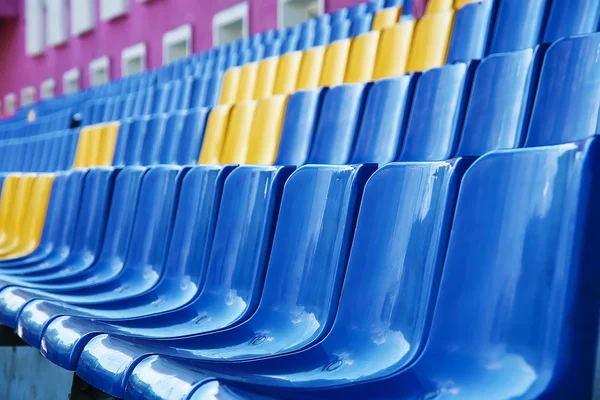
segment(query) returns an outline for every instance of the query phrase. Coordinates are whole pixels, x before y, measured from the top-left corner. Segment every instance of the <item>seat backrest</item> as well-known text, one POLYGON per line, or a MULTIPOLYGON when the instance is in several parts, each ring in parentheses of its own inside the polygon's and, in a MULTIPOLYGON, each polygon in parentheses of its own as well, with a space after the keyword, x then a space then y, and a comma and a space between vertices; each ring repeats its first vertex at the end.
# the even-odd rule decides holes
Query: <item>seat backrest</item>
MULTIPOLYGON (((344 331, 350 329, 390 350, 398 350, 389 359, 381 360, 388 368, 391 360, 398 363, 411 359, 422 349, 426 339, 446 252, 455 204, 461 179, 470 162, 464 158, 450 161, 407 163, 391 163, 377 170, 366 184, 339 304, 334 330, 344 331)), ((366 373, 368 368, 359 368, 366 373)))
POLYGON ((397 23, 401 12, 401 7, 389 7, 380 10, 374 15, 372 26, 372 30, 378 30, 389 27, 397 23))
POLYGON ((65 175, 64 193, 59 200, 57 215, 50 218, 47 225, 48 231, 48 235, 51 239, 55 247, 64 249, 72 244, 77 224, 78 217, 81 206, 82 197, 87 170, 75 169, 64 173, 65 175))
POLYGON ((596 55, 600 50, 600 32, 583 36, 567 38, 558 41, 548 48, 542 67, 538 88, 533 109, 526 142, 526 147, 546 145, 570 142, 583 139, 599 132, 597 128, 600 106, 600 60, 596 55))
POLYGON ((233 107, 229 105, 221 105, 213 108, 208 117, 206 129, 202 143, 199 160, 199 164, 218 164, 225 141, 231 108, 233 107))
POLYGON ((448 45, 450 40, 450 32, 452 28, 453 15, 454 11, 447 11, 438 13, 426 15, 416 23, 407 68, 407 72, 418 72, 437 67, 445 64, 448 45))
POLYGON ((272 165, 276 157, 280 139, 282 126, 287 100, 287 95, 275 95, 258 100, 253 118, 247 145, 247 151, 243 163, 261 165, 272 165))
POLYGON ((147 274, 151 272, 145 267, 152 266, 155 271, 161 267, 170 242, 173 222, 179 196, 179 191, 183 177, 187 171, 178 166, 170 165, 161 165, 149 168, 143 178, 130 241, 126 258, 126 263, 134 270, 140 270, 147 274))
POLYGON ((512 51, 535 47, 541 39, 547 8, 552 1, 546 0, 508 0, 499 2, 494 28, 488 50, 488 54, 512 51))
POLYGON ((223 81, 219 100, 219 104, 233 104, 236 100, 241 72, 241 67, 235 67, 227 70, 223 77, 223 81))
POLYGON ((330 44, 340 40, 347 39, 350 35, 350 31, 351 23, 349 19, 346 18, 334 21, 332 19, 330 39, 330 44))
POLYGON ((480 156, 489 151, 500 149, 506 149, 519 147, 523 145, 527 128, 528 115, 534 94, 529 92, 532 87, 531 80, 537 80, 537 73, 534 61, 534 51, 529 49, 514 52, 491 55, 481 61, 475 73, 472 89, 465 116, 465 120, 457 153, 458 156, 480 156))
POLYGON ((576 35, 590 33, 598 31, 600 18, 600 2, 593 0, 582 0, 574 2, 566 0, 553 0, 545 29, 543 40, 544 42, 551 43, 561 38, 576 35))
POLYGON ((411 108, 412 99, 418 75, 405 75, 394 78, 374 81, 367 95, 365 106, 350 163, 378 163, 383 164, 393 161, 398 158, 411 108))
POLYGON ((371 31, 363 34, 352 39, 344 79, 344 83, 358 83, 367 82, 371 80, 373 76, 373 70, 377 53, 380 31, 371 31))
POLYGON ((144 175, 147 171, 147 168, 139 166, 127 166, 120 170, 117 175, 114 182, 114 187, 110 201, 110 208, 108 214, 106 226, 106 233, 102 244, 102 248, 99 259, 103 261, 112 262, 116 260, 124 263, 130 242, 134 217, 137 211, 141 184, 144 175))
POLYGON ((99 254, 105 232, 107 217, 110 206, 111 197, 115 178, 119 170, 112 167, 97 167, 89 170, 85 176, 81 200, 81 204, 77 218, 77 223, 72 247, 72 251, 91 260, 99 254))
POLYGON ((343 39, 334 42, 327 46, 325 51, 320 79, 319 82, 319 86, 326 86, 330 87, 342 84, 344 79, 350 46, 350 39, 343 39))
POLYGON ((325 46, 318 46, 303 52, 302 59, 300 64, 296 86, 296 90, 313 89, 319 88, 319 82, 324 59, 325 50, 325 46))
POLYGON ((356 133, 360 124, 367 90, 364 84, 347 84, 334 87, 327 91, 323 100, 322 109, 326 110, 319 119, 307 163, 326 164, 344 164, 348 163, 354 147, 356 133))
POLYGON ((241 101, 248 100, 252 100, 254 93, 256 84, 259 62, 252 62, 241 67, 238 90, 236 98, 236 103, 241 101))
POLYGON ((430 0, 427 2, 426 11, 425 9, 426 14, 432 14, 444 12, 452 10, 454 5, 454 0, 430 0))
POLYGON ((209 257, 213 242, 214 231, 224 183, 226 179, 235 167, 231 166, 202 165, 193 167, 185 175, 181 184, 181 189, 174 222, 172 239, 167 255, 165 267, 165 278, 179 280, 184 279, 199 288, 205 276, 209 257))
POLYGON ((120 123, 118 121, 105 124, 100 128, 98 148, 94 166, 105 166, 112 165, 114 155, 120 127, 120 123))
POLYGON ((462 64, 455 64, 429 70, 422 73, 416 86, 412 109, 408 124, 399 161, 437 161, 450 159, 454 156, 459 140, 464 115, 464 111, 469 92, 472 73, 476 66, 475 62, 469 66, 462 64))
POLYGON ((273 94, 278 95, 286 95, 292 93, 296 88, 296 83, 298 79, 298 75, 303 52, 299 51, 294 51, 281 56, 277 67, 275 80, 273 94))
POLYGON ((349 33, 350 37, 355 37, 366 33, 370 31, 372 26, 374 16, 370 13, 364 13, 364 14, 353 17, 350 18, 351 24, 349 33))
MULTIPOLYGON (((284 190, 263 290, 259 312, 282 314, 286 316, 293 315, 296 329, 303 332, 304 340, 310 342, 307 336, 315 338, 327 332, 333 322, 349 254, 364 186, 376 168, 373 164, 364 166, 318 166, 312 165, 301 167, 290 176, 284 190)), ((279 322, 291 324, 290 319, 279 322)))
POLYGON ((244 163, 248 152, 248 146, 251 129, 257 103, 256 101, 243 101, 236 104, 231 111, 223 146, 219 159, 220 164, 237 164, 244 163))
POLYGON ((238 315, 251 313, 258 304, 271 247, 284 184, 294 168, 289 167, 250 166, 240 166, 231 173, 225 182, 207 272, 203 294, 229 299, 227 304, 236 305, 229 308, 238 315))
MULTIPOLYGON (((591 398, 595 360, 597 339, 599 295, 595 283, 599 277, 595 262, 599 257, 596 236, 591 233, 598 220, 598 142, 595 138, 582 143, 493 152, 481 157, 465 175, 459 197, 430 335, 421 362, 423 371, 435 366, 438 371, 448 371, 459 362, 469 364, 469 375, 454 376, 453 385, 474 389, 473 380, 466 384, 466 377, 478 376, 489 382, 503 382, 499 385, 479 386, 477 396, 507 398, 521 395, 524 389, 534 397, 571 398, 591 398), (486 354, 486 363, 472 362, 480 354, 486 354), (525 359, 528 372, 526 376, 514 372, 523 369, 525 359)), ((425 379, 447 379, 446 373, 425 379)))
POLYGON ((493 23, 494 0, 482 0, 477 2, 468 3, 456 11, 453 28, 448 50, 447 63, 462 62, 467 62, 473 59, 480 59, 484 58, 493 23))
POLYGON ((323 89, 301 90, 291 95, 288 100, 282 127, 281 136, 278 150, 274 165, 301 165, 305 164, 308 157, 314 133, 321 110, 321 106, 322 100, 327 89, 323 89))
POLYGON ((272 95, 273 93, 278 64, 279 62, 279 57, 269 57, 259 62, 253 99, 256 100, 272 95))
POLYGON ((146 165, 146 166, 158 164, 159 153, 162 142, 165 135, 166 123, 168 115, 166 114, 161 114, 157 115, 154 115, 150 118, 145 135, 141 138, 142 142, 142 146, 137 148, 141 151, 136 156, 137 159, 139 157, 141 165, 146 165))
POLYGON ((373 71, 373 80, 395 77, 402 75, 406 72, 415 22, 413 18, 409 18, 382 30, 373 71))
MULTIPOLYGON (((175 158, 173 163, 183 165, 191 165, 197 163, 203 141, 209 113, 209 108, 199 108, 197 109, 191 109, 184 113, 182 117, 180 140, 177 143, 177 147, 174 147, 175 151, 175 158)), ((167 137, 164 142, 168 141, 167 137)))

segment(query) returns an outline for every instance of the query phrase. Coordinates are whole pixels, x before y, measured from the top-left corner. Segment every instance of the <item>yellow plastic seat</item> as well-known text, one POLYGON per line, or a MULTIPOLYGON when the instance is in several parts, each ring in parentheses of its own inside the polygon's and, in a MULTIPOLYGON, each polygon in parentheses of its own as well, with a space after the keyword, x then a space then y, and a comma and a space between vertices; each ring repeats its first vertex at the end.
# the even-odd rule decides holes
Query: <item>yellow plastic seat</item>
POLYGON ((245 163, 253 117, 257 101, 243 101, 235 105, 232 110, 220 159, 220 164, 241 164, 245 163))
POLYGON ((412 18, 382 30, 379 41, 379 45, 373 73, 373 79, 375 80, 398 76, 405 74, 408 61, 415 22, 412 18))
POLYGON ((372 30, 378 30, 389 27, 397 23, 401 12, 401 7, 389 7, 379 10, 374 17, 372 25, 372 30))
POLYGON ((238 89, 236 99, 236 103, 241 101, 248 100, 252 100, 256 84, 258 66, 258 62, 253 62, 245 65, 241 68, 238 89))
POLYGON ((270 57, 265 59, 259 63, 253 99, 257 100, 261 98, 271 96, 273 92, 279 59, 279 57, 270 57))
POLYGON ((16 239, 16 245, 14 249, 0 257, 2 259, 11 259, 25 256, 32 253, 38 246, 40 241, 45 220, 51 190, 54 176, 50 174, 36 175, 32 183, 31 192, 27 202, 27 206, 26 217, 18 228, 16 239))
POLYGON ((31 174, 22 174, 17 177, 18 180, 14 197, 13 204, 9 212, 6 229, 7 235, 7 239, 0 247, 0 259, 16 249, 18 247, 19 235, 25 215, 28 212, 27 207, 30 196, 33 183, 35 179, 35 175, 31 174))
POLYGON ((327 46, 325 51, 321 75, 319 83, 319 86, 326 86, 331 87, 343 84, 350 46, 350 39, 342 39, 334 42, 327 46))
POLYGON ((468 4, 480 2, 483 0, 454 0, 454 9, 457 10, 458 10, 468 4))
POLYGON ((245 163, 259 165, 271 165, 275 162, 280 140, 282 127, 287 101, 287 96, 283 95, 275 95, 270 97, 261 99, 257 103, 251 128, 247 153, 245 163))
POLYGON ((234 67, 227 70, 224 75, 223 80, 219 104, 231 104, 235 103, 237 96, 238 92, 238 88, 241 74, 241 67, 234 67))
POLYGON ((0 197, 0 246, 8 239, 7 228, 9 215, 11 215, 11 208, 13 205, 15 195, 20 174, 10 174, 5 179, 2 186, 2 191, 0 197))
POLYGON ((351 44, 344 81, 346 83, 358 83, 370 81, 373 77, 373 71, 378 48, 380 31, 371 31, 354 38, 351 44))
POLYGON ((453 10, 454 0, 429 0, 426 7, 425 12, 427 14, 432 14, 450 11, 453 10))
POLYGON ((99 140, 98 149, 96 155, 96 160, 92 166, 105 166, 112 165, 112 163, 117 142, 120 124, 119 122, 110 122, 99 127, 99 140))
POLYGON ((416 23, 407 69, 408 72, 418 72, 441 66, 445 61, 451 33, 454 11, 442 12, 444 13, 430 14, 426 15, 416 23))
POLYGON ((85 168, 94 166, 98 159, 99 149, 101 138, 102 125, 94 125, 92 126, 85 127, 81 130, 76 153, 75 160, 72 168, 85 168))
POLYGON ((325 46, 319 46, 303 52, 296 88, 297 90, 312 89, 319 87, 319 82, 322 69, 325 50, 325 46))
POLYGON ((227 130, 232 105, 220 105, 213 108, 209 115, 199 159, 199 164, 218 164, 219 162, 227 130))
POLYGON ((296 83, 298 79, 298 75, 303 53, 300 51, 294 51, 281 56, 280 56, 277 68, 276 77, 273 92, 274 95, 288 94, 292 93, 296 88, 296 83))

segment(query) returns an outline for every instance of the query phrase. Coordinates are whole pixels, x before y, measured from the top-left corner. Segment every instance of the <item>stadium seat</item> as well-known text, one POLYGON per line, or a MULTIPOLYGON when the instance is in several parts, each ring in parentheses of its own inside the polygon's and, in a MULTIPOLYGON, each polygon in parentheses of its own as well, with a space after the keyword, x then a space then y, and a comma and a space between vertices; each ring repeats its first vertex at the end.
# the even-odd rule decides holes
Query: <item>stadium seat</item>
POLYGON ((415 23, 413 19, 405 19, 399 23, 382 30, 381 34, 373 71, 373 80, 395 77, 405 73, 410 50, 414 27, 415 23))
POLYGON ((320 89, 304 90, 300 90, 289 96, 282 127, 280 141, 274 165, 302 165, 306 163, 309 154, 314 132, 320 115, 322 99, 328 89, 322 88, 320 89))
POLYGON ((576 2, 572 2, 563 0, 555 0, 552 4, 546 25, 543 40, 547 43, 551 43, 561 38, 569 36, 597 32, 599 28, 600 16, 600 3, 593 0, 585 0, 576 2))
POLYGON ((218 164, 220 159, 228 127, 230 113, 232 108, 230 105, 221 105, 213 108, 209 115, 207 123, 206 129, 202 143, 198 164, 218 164))
POLYGON ((227 71, 224 75, 221 94, 219 104, 233 104, 236 100, 238 92, 240 76, 241 68, 235 67, 227 70, 227 71))
POLYGON ((269 57, 258 63, 255 91, 252 100, 258 100, 273 94, 279 60, 279 57, 269 57))
POLYGON ((223 140, 223 144, 219 159, 220 164, 237 164, 244 163, 247 156, 248 143, 251 132, 257 101, 243 101, 236 104, 231 111, 225 136, 223 140))
POLYGON ((411 108, 412 99, 418 75, 405 75, 399 77, 374 81, 367 96, 364 110, 350 163, 376 163, 383 165, 393 161, 398 158, 411 108))
MULTIPOLYGON (((338 313, 331 312, 333 327, 325 332, 325 338, 308 349, 289 356, 296 360, 293 364, 281 363, 277 376, 283 377, 279 384, 284 385, 291 380, 305 388, 351 380, 379 371, 381 362, 390 363, 406 354, 397 350, 405 341, 391 334, 395 324, 384 323, 392 318, 386 312, 390 296, 397 301, 405 299, 419 303, 411 315, 400 313, 391 314, 400 320, 417 318, 422 325, 433 306, 430 295, 435 281, 439 276, 459 180, 468 162, 440 163, 389 164, 373 174, 366 185, 342 289, 341 280, 322 288, 310 284, 304 296, 300 284, 310 278, 291 282, 297 289, 290 291, 275 290, 272 294, 265 289, 266 298, 290 298, 289 303, 305 298, 308 303, 303 312, 316 312, 319 302, 334 306, 339 295, 338 313), (360 363, 349 363, 342 369, 326 368, 331 364, 337 363, 340 356, 358 349, 355 356, 362 359, 360 363), (414 266, 414 273, 397 283, 404 270, 398 260, 406 260, 407 265, 414 266), (367 302, 360 300, 366 292, 374 300, 367 302), (293 370, 298 371, 293 378, 285 379, 293 370), (422 281, 430 281, 429 285, 422 286, 422 281), (411 289, 411 295, 400 295, 411 289), (408 240, 418 235, 419 241, 408 240), (431 251, 418 251, 428 247, 431 251)), ((186 338, 162 342, 162 346, 154 348, 152 343, 142 342, 133 346, 119 339, 100 335, 90 341, 84 350, 77 366, 78 375, 110 394, 122 396, 124 378, 143 356, 157 352, 194 356, 193 340, 186 338), (107 362, 113 362, 111 369, 107 362)), ((258 334, 265 332, 267 336, 256 349, 246 345, 235 352, 251 357, 263 347, 271 346, 268 332, 274 331, 273 340, 276 344, 287 337, 300 339, 305 329, 283 331, 280 340, 272 318, 264 321, 265 326, 258 334)), ((252 363, 253 371, 244 372, 270 384, 271 380, 262 376, 261 367, 287 358, 279 357, 252 363)), ((312 321, 292 308, 290 317, 296 316, 300 323, 308 324, 312 321)), ((240 364, 226 363, 214 370, 233 368, 242 374, 240 364)), ((344 272, 334 267, 333 276, 344 272)), ((314 167, 320 172, 332 167, 314 167)), ((214 359, 223 357, 207 352, 214 359)))
POLYGON ((296 86, 297 90, 310 89, 314 89, 319 87, 319 82, 324 59, 325 50, 325 46, 319 46, 303 52, 298 74, 296 86))
POLYGON ((292 93, 296 88, 296 83, 298 79, 298 75, 303 53, 300 51, 294 51, 281 56, 276 70, 273 94, 278 95, 286 95, 292 93))
POLYGON ((478 2, 469 2, 456 11, 446 62, 450 64, 456 62, 467 62, 473 59, 482 59, 485 55, 490 33, 493 27, 493 8, 494 4, 493 0, 483 0, 478 2))
POLYGON ((371 31, 362 35, 353 38, 350 47, 344 79, 344 83, 359 83, 371 81, 373 74, 373 70, 378 50, 380 31, 371 31))
POLYGON ((412 110, 407 126, 399 161, 438 161, 450 159, 454 156, 460 137, 466 104, 469 96, 471 77, 477 63, 471 63, 469 67, 465 64, 454 64, 428 70, 423 73, 418 80, 412 105, 412 110))
POLYGON ((532 48, 538 44, 541 38, 546 10, 550 1, 544 0, 538 0, 516 1, 510 0, 499 3, 496 17, 496 21, 488 50, 488 54, 520 50, 528 48, 532 48))
POLYGON ((454 0, 428 0, 426 8, 426 15, 429 14, 441 13, 453 10, 454 0))
MULTIPOLYGON (((147 322, 161 324, 167 332, 171 329, 165 322, 172 323, 179 319, 182 331, 207 332, 222 329, 235 323, 240 323, 249 318, 255 311, 261 294, 259 288, 262 284, 275 228, 275 219, 279 211, 279 206, 284 185, 293 168, 289 167, 243 166, 232 171, 226 179, 214 234, 213 242, 222 245, 224 253, 235 255, 224 259, 214 252, 207 260, 208 266, 203 278, 197 264, 191 264, 189 273, 196 270, 188 279, 194 278, 194 284, 205 289, 189 305, 181 309, 147 318, 147 322)), ((75 369, 78 357, 69 355, 73 349, 65 342, 63 348, 54 347, 54 343, 50 343, 50 335, 46 335, 42 349, 49 358, 59 357, 65 362, 71 363, 71 369, 75 369)), ((52 324, 58 326, 63 319, 58 317, 52 324)), ((37 304, 42 305, 44 301, 37 301, 29 305, 37 304)), ((154 334, 160 334, 161 328, 156 328, 154 334)), ((176 264, 171 267, 179 270, 181 266, 176 264)), ((22 313, 23 317, 27 310, 22 313)))
POLYGON ((254 93, 256 84, 258 68, 258 62, 253 62, 242 67, 239 80, 239 86, 236 98, 236 103, 241 101, 248 100, 252 100, 254 93))
POLYGON ((345 84, 331 88, 326 92, 321 106, 326 112, 322 113, 315 131, 307 163, 312 164, 347 164, 352 154, 354 144, 363 110, 366 93, 370 88, 370 84, 345 84))
POLYGON ((331 87, 339 85, 343 83, 351 43, 349 39, 345 39, 334 42, 326 47, 323 62, 322 70, 319 82, 319 86, 326 86, 331 87))
POLYGON ((372 30, 380 30, 391 26, 397 23, 401 12, 401 7, 389 7, 379 10, 375 15, 373 19, 372 30))
POLYGON ((287 95, 275 95, 259 100, 256 105, 247 143, 238 142, 238 146, 240 150, 247 149, 246 154, 240 159, 240 163, 260 165, 272 165, 275 160, 278 150, 281 133, 283 119, 286 107, 287 99, 287 95))
POLYGON ((445 64, 447 49, 449 44, 450 34, 452 27, 453 15, 453 11, 447 11, 434 14, 428 14, 416 22, 407 68, 407 72, 419 72, 445 64))

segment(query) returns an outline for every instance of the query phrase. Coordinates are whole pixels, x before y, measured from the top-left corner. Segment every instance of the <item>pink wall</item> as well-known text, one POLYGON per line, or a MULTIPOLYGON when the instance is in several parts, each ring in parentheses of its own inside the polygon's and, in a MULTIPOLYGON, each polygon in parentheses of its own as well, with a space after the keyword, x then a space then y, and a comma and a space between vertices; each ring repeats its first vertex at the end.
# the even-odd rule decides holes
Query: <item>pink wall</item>
MULTIPOLYGON (((79 37, 70 37, 67 43, 59 47, 48 47, 42 56, 30 57, 25 55, 24 31, 24 0, 19 0, 19 18, 0 22, 0 53, 2 60, 0 64, 0 97, 10 92, 19 93, 21 88, 32 85, 36 86, 39 95, 39 84, 50 77, 57 81, 57 93, 62 92, 62 73, 77 66, 81 72, 81 85, 86 88, 89 84, 88 65, 91 60, 107 54, 111 61, 111 75, 113 79, 121 76, 120 59, 121 49, 143 41, 147 44, 148 57, 147 64, 149 68, 160 66, 162 62, 162 34, 185 23, 191 23, 193 28, 193 51, 198 52, 212 47, 212 16, 219 11, 239 3, 241 0, 154 0, 144 3, 130 0, 129 15, 107 22, 100 22, 99 17, 99 10, 96 10, 96 25, 94 30, 79 37)), ((277 27, 277 0, 247 0, 250 5, 250 31, 254 33, 277 27)), ((362 0, 326 0, 326 8, 328 12, 360 2, 362 0)))
POLYGON ((14 17, 18 15, 19 4, 19 0, 0 0, 0 17, 14 17))

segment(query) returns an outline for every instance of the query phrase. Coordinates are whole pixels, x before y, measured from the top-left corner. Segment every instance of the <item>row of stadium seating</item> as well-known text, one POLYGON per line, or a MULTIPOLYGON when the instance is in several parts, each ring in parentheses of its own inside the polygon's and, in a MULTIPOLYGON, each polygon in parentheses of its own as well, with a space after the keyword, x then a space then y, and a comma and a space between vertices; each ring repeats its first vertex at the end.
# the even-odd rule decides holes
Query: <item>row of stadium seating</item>
MULTIPOLYGON (((378 15, 395 14, 390 25, 347 39, 228 68, 223 82, 206 89, 219 105, 202 107, 196 92, 184 83, 207 77, 154 71, 137 86, 126 80, 100 88, 82 107, 84 128, 47 125, 61 108, 43 114, 34 124, 16 120, 7 124, 0 145, 0 170, 5 171, 0 201, 0 321, 51 361, 111 395, 132 399, 260 399, 591 398, 600 305, 595 226, 600 195, 597 129, 600 105, 600 33, 596 33, 600 8, 594 1, 509 1, 460 4, 453 23, 452 1, 431 1, 424 19, 396 21, 401 9, 372 9, 378 15), (254 69, 282 90, 256 93, 262 79, 244 78, 244 71, 254 69), (122 111, 127 104, 147 104, 131 114, 122 111), (345 60, 340 68, 327 66, 327 52, 333 61, 345 60)), ((210 77, 223 73, 215 55, 210 77)), ((370 14, 372 2, 356 8, 370 14)))

